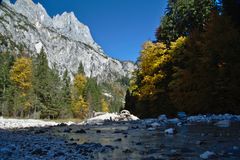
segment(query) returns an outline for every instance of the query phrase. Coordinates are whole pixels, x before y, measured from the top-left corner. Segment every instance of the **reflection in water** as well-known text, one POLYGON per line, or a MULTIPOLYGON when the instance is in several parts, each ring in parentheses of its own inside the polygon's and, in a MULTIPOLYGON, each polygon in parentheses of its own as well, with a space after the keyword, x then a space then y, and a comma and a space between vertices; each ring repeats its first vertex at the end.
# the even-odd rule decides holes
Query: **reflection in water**
POLYGON ((182 127, 170 126, 163 126, 149 132, 140 122, 139 124, 133 123, 115 123, 113 124, 108 124, 100 126, 90 126, 80 127, 85 129, 87 133, 85 134, 74 133, 74 131, 78 130, 80 126, 72 126, 72 132, 70 133, 57 132, 57 129, 54 134, 64 136, 68 139, 73 139, 77 143, 81 144, 86 142, 89 143, 99 143, 103 145, 110 145, 115 148, 113 151, 100 153, 96 153, 95 158, 98 159, 170 159, 168 158, 177 159, 199 159, 199 155, 208 150, 217 153, 218 158, 225 159, 240 159, 240 151, 236 151, 231 154, 222 154, 230 150, 235 146, 240 147, 240 123, 234 123, 228 128, 219 128, 211 124, 201 124, 183 125, 182 127), (167 127, 175 127, 177 130, 177 134, 173 135, 165 135, 163 130, 167 127), (100 133, 96 132, 100 129, 100 133))

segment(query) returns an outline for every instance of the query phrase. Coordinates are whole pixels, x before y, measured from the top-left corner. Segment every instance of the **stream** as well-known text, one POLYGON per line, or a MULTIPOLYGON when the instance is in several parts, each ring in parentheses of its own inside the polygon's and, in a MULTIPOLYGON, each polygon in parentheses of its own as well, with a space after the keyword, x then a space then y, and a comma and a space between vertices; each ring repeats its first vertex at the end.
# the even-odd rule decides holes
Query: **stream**
POLYGON ((196 123, 186 123, 180 126, 173 124, 169 124, 153 127, 144 123, 144 119, 140 121, 124 122, 107 122, 102 125, 72 125, 68 126, 64 125, 52 126, 54 127, 20 129, 16 130, 1 131, 0 146, 1 146, 0 155, 1 159, 80 159, 97 159, 101 160, 118 159, 130 160, 139 159, 147 160, 162 159, 183 160, 187 159, 191 160, 204 159, 240 160, 240 122, 232 122, 230 126, 224 127, 217 126, 212 123, 196 123), (4 147, 9 146, 10 144, 15 146, 15 148, 9 152, 3 152, 4 147), (175 132, 172 134, 166 134, 164 131, 168 128, 174 128, 175 132), (200 156, 207 151, 215 154, 208 157, 200 156), (22 140, 14 140, 14 138, 9 138, 12 136, 18 139, 20 134, 22 140), (41 148, 40 152, 35 152, 34 148, 41 148), (15 154, 15 152, 20 152, 20 154, 15 154), (25 145, 25 149, 21 148, 25 145), (5 137, 1 135, 5 134, 5 137))
POLYGON ((112 146, 110 150, 105 152, 102 151, 93 153, 95 159, 200 159, 199 155, 206 151, 211 151, 217 154, 212 158, 227 159, 240 159, 240 123, 232 123, 231 126, 224 128, 213 125, 214 124, 200 123, 186 124, 179 127, 174 125, 160 126, 154 129, 149 126, 143 126, 142 123, 134 122, 119 122, 117 123, 109 123, 102 125, 86 126, 79 128, 79 126, 74 125, 66 128, 64 127, 53 127, 48 133, 62 137, 73 143, 82 144, 89 144, 94 143, 108 146, 112 146), (176 134, 170 135, 164 134, 164 129, 171 127, 176 128, 176 134), (86 132, 82 133, 81 134, 81 130, 86 132), (69 127, 71 131, 68 132, 69 127))

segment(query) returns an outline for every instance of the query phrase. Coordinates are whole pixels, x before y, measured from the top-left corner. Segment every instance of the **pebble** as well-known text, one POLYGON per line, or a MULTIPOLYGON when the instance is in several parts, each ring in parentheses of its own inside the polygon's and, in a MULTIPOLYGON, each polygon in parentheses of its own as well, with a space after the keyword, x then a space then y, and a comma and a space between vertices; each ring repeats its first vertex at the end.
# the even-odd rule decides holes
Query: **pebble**
POLYGON ((36 149, 30 153, 33 155, 37 155, 40 156, 47 155, 47 151, 43 150, 40 148, 36 149))
POLYGON ((63 132, 68 133, 70 133, 72 129, 70 128, 65 128, 63 132))
POLYGON ((178 122, 177 125, 179 127, 183 126, 182 125, 182 122, 178 122))
POLYGON ((167 120, 167 116, 164 114, 163 114, 159 116, 158 119, 159 121, 163 121, 167 120))
POLYGON ((233 146, 233 150, 239 150, 239 147, 235 146, 233 146))
POLYGON ((119 142, 123 140, 120 138, 114 140, 115 142, 119 142))
POLYGON ((174 128, 170 128, 168 129, 167 129, 163 132, 166 134, 167 134, 171 135, 176 134, 176 130, 174 128))
POLYGON ((224 120, 220 121, 219 120, 216 124, 215 122, 215 125, 222 128, 226 128, 230 127, 231 123, 229 120, 224 120))
POLYGON ((68 125, 65 123, 61 123, 56 126, 63 126, 61 127, 66 126, 68 125))
POLYGON ((37 134, 41 134, 47 132, 44 130, 38 130, 33 133, 37 134))
POLYGON ((54 156, 55 157, 65 156, 65 153, 60 151, 60 152, 55 153, 54 156))
POLYGON ((8 148, 1 148, 0 150, 0 154, 4 154, 6 156, 11 156, 12 155, 12 151, 8 148))
POLYGON ((177 153, 177 150, 176 149, 172 149, 169 151, 173 154, 177 153))
POLYGON ((103 147, 108 148, 112 150, 114 150, 116 148, 110 145, 106 145, 103 147))
POLYGON ((132 126, 131 129, 139 129, 139 126, 132 126))
POLYGON ((151 124, 150 125, 150 126, 156 128, 161 126, 162 125, 156 122, 155 122, 151 124))
POLYGON ((204 137, 208 135, 207 133, 201 133, 201 137, 204 137))
POLYGON ((151 127, 147 129, 149 131, 153 131, 157 129, 151 127))
POLYGON ((185 119, 187 116, 185 112, 178 112, 177 116, 178 116, 179 119, 185 119))
POLYGON ((85 134, 87 132, 83 129, 82 129, 75 131, 75 133, 85 134))
POLYGON ((96 130, 96 133, 101 133, 101 130, 96 130))
POLYGON ((133 151, 129 149, 126 149, 121 152, 125 153, 133 153, 133 151))
POLYGON ((141 142, 137 142, 136 145, 142 145, 142 143, 141 142))
POLYGON ((198 145, 203 145, 207 143, 203 141, 198 140, 200 141, 196 141, 197 146, 198 145))
POLYGON ((215 155, 215 153, 210 151, 207 151, 203 153, 200 155, 200 158, 204 159, 208 159, 214 157, 215 155))
POLYGON ((115 134, 119 133, 123 133, 125 131, 119 130, 115 130, 114 132, 115 134))

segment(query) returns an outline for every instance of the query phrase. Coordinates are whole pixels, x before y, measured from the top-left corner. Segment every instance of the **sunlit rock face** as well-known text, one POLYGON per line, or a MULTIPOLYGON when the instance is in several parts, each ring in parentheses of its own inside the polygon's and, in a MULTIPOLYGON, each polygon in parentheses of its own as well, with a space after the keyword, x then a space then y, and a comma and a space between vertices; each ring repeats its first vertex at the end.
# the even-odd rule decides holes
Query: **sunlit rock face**
MULTIPOLYGON (((62 75, 66 68, 69 72, 71 77, 77 70, 80 63, 83 64, 86 76, 91 77, 96 77, 100 81, 113 81, 123 77, 131 77, 131 73, 136 67, 133 63, 128 61, 122 62, 106 55, 98 44, 92 38, 89 28, 77 19, 73 12, 69 13, 64 12, 63 14, 54 16, 53 18, 49 16, 41 4, 36 4, 31 1, 33 0, 17 0, 15 4, 11 4, 8 0, 4 0, 0 6, 0 34, 8 38, 16 44, 24 44, 25 47, 34 54, 40 53, 42 47, 47 54, 50 67, 55 66, 62 75)), ((4 50, 4 46, 1 46, 0 51, 4 50)), ((17 53, 17 48, 12 47, 17 53)))

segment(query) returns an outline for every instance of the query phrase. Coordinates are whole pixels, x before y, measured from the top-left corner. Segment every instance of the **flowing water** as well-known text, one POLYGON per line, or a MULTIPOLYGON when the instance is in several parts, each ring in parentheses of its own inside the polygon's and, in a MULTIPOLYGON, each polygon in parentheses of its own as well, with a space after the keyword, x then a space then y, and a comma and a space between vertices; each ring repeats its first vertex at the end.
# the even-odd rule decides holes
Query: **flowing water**
POLYGON ((200 123, 186 124, 180 127, 176 126, 164 126, 153 129, 149 128, 141 123, 135 122, 131 123, 127 122, 125 123, 109 123, 104 125, 86 126, 71 126, 66 128, 71 128, 72 131, 65 133, 66 127, 54 127, 49 132, 53 135, 57 135, 66 139, 71 142, 79 144, 88 143, 93 143, 111 146, 113 149, 106 151, 101 151, 94 153, 94 159, 200 159, 199 155, 208 150, 217 154, 212 159, 223 159, 240 160, 240 122, 232 123, 230 127, 222 128, 218 127, 210 123, 200 123), (176 129, 177 133, 173 135, 165 135, 164 130, 169 127, 173 127, 176 129), (74 133, 81 128, 87 133, 74 133))

